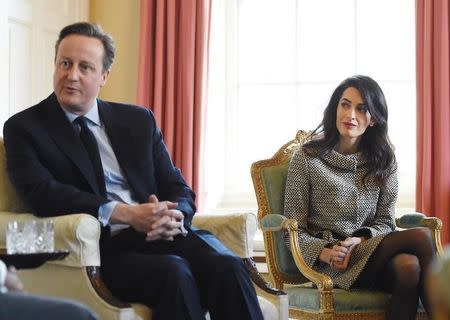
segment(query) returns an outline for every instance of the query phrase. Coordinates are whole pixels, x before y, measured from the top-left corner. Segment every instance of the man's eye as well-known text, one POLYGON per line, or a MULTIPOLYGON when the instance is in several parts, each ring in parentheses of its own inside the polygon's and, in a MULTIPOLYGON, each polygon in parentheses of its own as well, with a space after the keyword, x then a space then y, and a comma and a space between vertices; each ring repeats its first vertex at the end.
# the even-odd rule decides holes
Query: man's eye
POLYGON ((93 68, 89 65, 80 65, 80 69, 84 72, 85 72, 93 70, 93 68))

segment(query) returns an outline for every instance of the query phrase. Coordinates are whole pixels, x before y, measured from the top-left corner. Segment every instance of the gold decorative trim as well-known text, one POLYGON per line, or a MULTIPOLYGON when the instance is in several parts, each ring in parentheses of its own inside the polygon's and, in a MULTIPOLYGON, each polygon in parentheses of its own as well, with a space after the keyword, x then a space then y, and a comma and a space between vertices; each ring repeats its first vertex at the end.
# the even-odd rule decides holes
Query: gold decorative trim
MULTIPOLYGON (((296 147, 302 144, 305 139, 309 136, 309 133, 299 129, 294 139, 285 144, 276 152, 272 158, 265 160, 258 161, 252 164, 251 169, 251 173, 256 195, 258 207, 258 216, 259 222, 265 215, 270 214, 269 206, 265 195, 265 188, 262 174, 263 168, 279 165, 290 161, 290 159, 296 147)), ((266 261, 269 273, 275 288, 282 290, 285 284, 299 284, 304 282, 302 278, 295 278, 287 277, 279 270, 275 260, 274 252, 275 240, 273 234, 269 232, 264 232, 263 235, 266 252, 266 261)))
POLYGON ((441 240, 442 220, 436 217, 425 217, 422 221, 421 225, 425 227, 427 227, 431 229, 433 238, 436 246, 437 255, 440 256, 443 254, 443 248, 441 240))

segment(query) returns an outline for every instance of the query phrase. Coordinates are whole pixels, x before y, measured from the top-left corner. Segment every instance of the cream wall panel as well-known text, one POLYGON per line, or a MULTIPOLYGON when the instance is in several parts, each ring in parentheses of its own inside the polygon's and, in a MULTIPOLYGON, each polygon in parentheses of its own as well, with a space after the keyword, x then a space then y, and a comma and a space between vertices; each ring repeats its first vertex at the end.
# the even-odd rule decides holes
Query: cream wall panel
POLYGON ((116 58, 111 71, 107 84, 102 89, 100 93, 100 97, 107 100, 117 101, 127 103, 136 103, 138 61, 139 39, 140 7, 140 0, 134 0, 125 1, 121 0, 90 0, 90 21, 100 24, 104 30, 112 35, 115 41, 116 47, 116 58))
POLYGON ((8 18, 6 14, 2 14, 2 12, 6 12, 9 4, 5 1, 0 1, 0 123, 3 123, 9 113, 9 103, 8 99, 9 87, 9 78, 8 55, 9 42, 8 27, 8 18))
POLYGON ((0 0, 0 61, 6 61, 2 66, 7 76, 1 76, 0 81, 1 92, 0 101, 0 122, 1 128, 8 117, 40 101, 52 92, 52 83, 54 52, 54 45, 60 29, 66 25, 74 22, 88 19, 89 0, 0 0))
POLYGON ((32 89, 32 73, 30 72, 32 69, 32 30, 30 24, 20 23, 19 21, 9 20, 9 73, 9 114, 15 113, 31 105, 32 89))

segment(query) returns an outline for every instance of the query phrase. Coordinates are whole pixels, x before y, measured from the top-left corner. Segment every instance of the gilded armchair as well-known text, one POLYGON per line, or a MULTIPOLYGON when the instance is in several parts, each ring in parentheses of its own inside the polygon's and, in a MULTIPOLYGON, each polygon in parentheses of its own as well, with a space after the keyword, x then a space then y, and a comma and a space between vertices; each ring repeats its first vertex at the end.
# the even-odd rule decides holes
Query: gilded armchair
MULTIPOLYGON (((283 215, 284 205, 284 191, 289 163, 294 150, 302 144, 308 137, 308 133, 301 130, 296 133, 295 139, 285 144, 269 159, 255 162, 251 168, 251 173, 258 204, 258 219, 263 232, 267 263, 270 276, 274 287, 287 292, 289 297, 289 314, 291 318, 312 319, 383 319, 386 306, 389 297, 386 293, 363 290, 353 290, 347 291, 333 287, 333 282, 329 276, 316 272, 305 263, 301 253, 297 231, 297 222, 292 219, 288 219, 283 215), (292 253, 285 245, 283 235, 285 231, 289 232, 292 253)), ((410 228, 420 226, 429 227, 432 231, 438 252, 442 252, 442 246, 440 240, 440 232, 443 224, 439 219, 426 217, 418 212, 401 217, 396 221, 399 228, 410 228)), ((421 307, 417 319, 426 319, 426 315, 421 307)))
MULTIPOLYGON (((99 247, 100 229, 100 224, 96 218, 87 214, 81 213, 55 217, 51 218, 55 225, 55 248, 64 248, 70 251, 69 256, 63 260, 48 262, 36 269, 19 270, 19 275, 25 286, 26 291, 32 293, 73 299, 82 302, 98 314, 101 319, 134 320, 151 320, 151 309, 141 304, 124 302, 114 297, 102 281, 100 270, 100 251, 99 247)), ((285 320, 288 316, 287 296, 284 292, 271 288, 259 274, 252 259, 253 251, 253 239, 257 226, 256 217, 250 213, 236 213, 224 215, 196 215, 193 222, 195 226, 208 230, 214 234, 233 251, 242 258, 251 275, 265 319, 269 320, 276 319, 285 320)), ((5 152, 2 140, 0 138, 0 247, 5 247, 5 241, 6 225, 8 221, 17 220, 40 219, 26 212, 30 212, 17 195, 8 178, 5 167, 5 152)))

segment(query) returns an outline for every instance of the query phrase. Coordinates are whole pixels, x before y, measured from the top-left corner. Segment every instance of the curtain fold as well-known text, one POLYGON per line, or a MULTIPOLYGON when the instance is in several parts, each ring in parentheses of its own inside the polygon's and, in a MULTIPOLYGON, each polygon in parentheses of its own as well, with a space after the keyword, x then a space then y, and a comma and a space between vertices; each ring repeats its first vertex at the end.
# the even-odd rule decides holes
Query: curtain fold
POLYGON ((417 84, 417 156, 416 189, 416 210, 440 218, 443 222, 443 242, 448 243, 450 239, 450 93, 450 9, 448 1, 438 0, 416 0, 416 62, 417 84))
POLYGON ((154 112, 157 122, 161 129, 171 157, 175 164, 181 171, 187 182, 197 194, 196 204, 198 209, 202 207, 204 199, 202 168, 207 86, 211 0, 141 0, 140 42, 137 99, 138 104, 148 107, 154 112))

